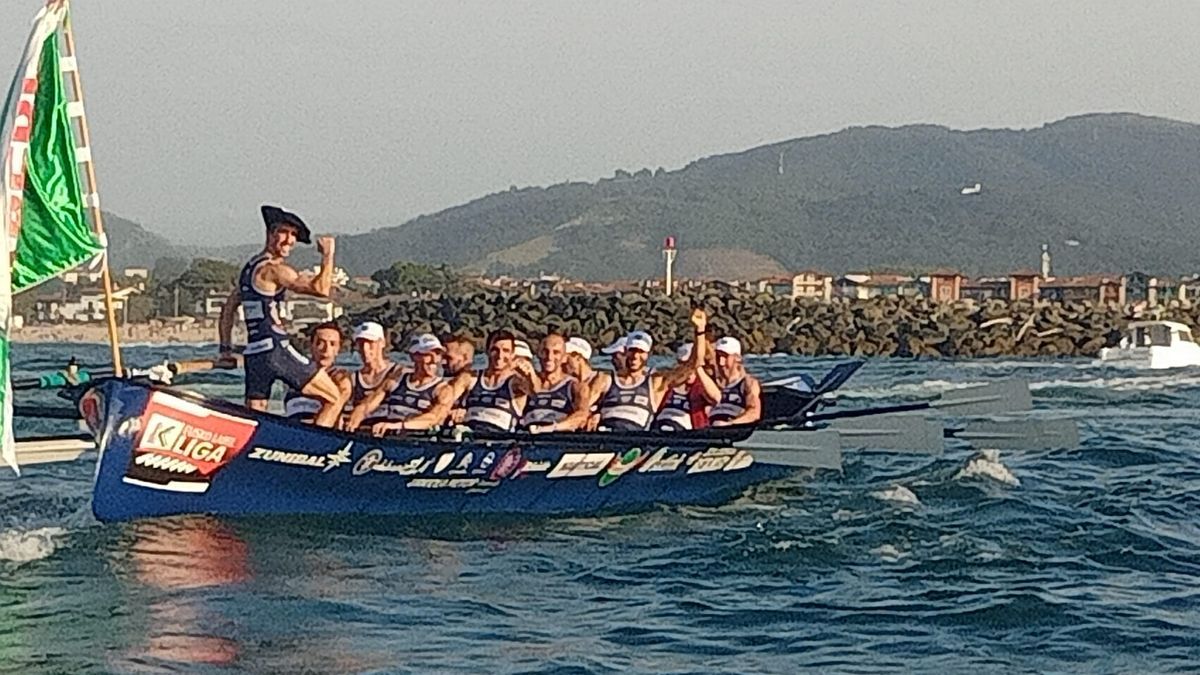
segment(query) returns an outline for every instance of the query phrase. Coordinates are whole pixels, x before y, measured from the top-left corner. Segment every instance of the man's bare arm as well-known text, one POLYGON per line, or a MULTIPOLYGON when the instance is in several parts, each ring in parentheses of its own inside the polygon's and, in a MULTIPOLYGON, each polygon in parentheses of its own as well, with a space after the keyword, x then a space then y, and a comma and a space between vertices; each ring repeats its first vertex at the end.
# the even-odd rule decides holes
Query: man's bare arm
POLYGON ((356 431, 362 423, 365 418, 380 407, 387 396, 399 383, 405 372, 403 368, 396 368, 396 372, 389 374, 382 384, 374 389, 361 401, 353 407, 346 422, 346 430, 351 431, 356 431))
POLYGON ((237 314, 237 309, 241 303, 241 297, 240 288, 235 287, 228 296, 221 310, 218 325, 219 346, 223 356, 232 353, 232 333, 237 314))
POLYGON ((322 298, 329 298, 331 294, 334 268, 334 254, 335 246, 333 237, 318 237, 317 242, 318 248, 322 255, 322 261, 317 274, 305 273, 300 273, 288 265, 283 263, 270 266, 267 273, 275 285, 296 293, 322 298))

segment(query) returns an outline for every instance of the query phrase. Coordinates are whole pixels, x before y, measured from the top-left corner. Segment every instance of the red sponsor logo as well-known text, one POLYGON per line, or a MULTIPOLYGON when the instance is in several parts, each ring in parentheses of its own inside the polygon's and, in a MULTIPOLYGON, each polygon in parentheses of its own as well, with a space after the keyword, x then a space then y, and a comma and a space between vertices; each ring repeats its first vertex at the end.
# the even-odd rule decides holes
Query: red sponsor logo
POLYGON ((38 86, 37 77, 28 77, 23 79, 19 96, 15 106, 14 122, 10 137, 6 139, 4 157, 6 165, 6 195, 9 202, 7 210, 8 221, 7 225, 9 236, 15 238, 20 230, 23 202, 23 189, 25 184, 26 154, 33 122, 34 106, 34 99, 38 86))
POLYGON ((135 450, 139 453, 150 453, 173 460, 185 462, 201 475, 207 477, 226 464, 247 445, 257 426, 257 422, 212 411, 156 391, 149 402, 141 420, 142 431, 135 450))

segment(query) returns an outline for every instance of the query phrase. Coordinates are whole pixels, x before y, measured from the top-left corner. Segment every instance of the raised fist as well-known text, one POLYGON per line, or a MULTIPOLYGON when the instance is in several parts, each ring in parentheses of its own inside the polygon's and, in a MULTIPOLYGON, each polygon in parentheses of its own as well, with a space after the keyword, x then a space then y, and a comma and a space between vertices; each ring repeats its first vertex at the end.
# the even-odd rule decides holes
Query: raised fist
POLYGON ((316 245, 319 252, 323 255, 332 257, 335 250, 335 238, 332 236, 322 236, 317 238, 316 245))

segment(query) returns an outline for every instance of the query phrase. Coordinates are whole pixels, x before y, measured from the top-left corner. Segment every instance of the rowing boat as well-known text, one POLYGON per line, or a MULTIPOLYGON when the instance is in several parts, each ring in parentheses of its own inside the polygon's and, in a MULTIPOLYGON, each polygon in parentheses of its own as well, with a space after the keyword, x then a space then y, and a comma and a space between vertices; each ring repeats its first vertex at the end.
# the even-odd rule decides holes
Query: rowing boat
POLYGON ((835 436, 804 431, 776 432, 749 428, 677 435, 589 433, 382 439, 322 429, 234 405, 128 380, 109 378, 93 384, 80 399, 80 410, 95 435, 100 455, 93 496, 93 513, 102 522, 187 513, 212 513, 225 515, 320 514, 454 515, 463 514, 531 515, 629 513, 660 504, 722 504, 751 485, 791 474, 803 453, 808 466, 838 467, 840 458, 835 436), (756 453, 769 454, 787 446, 789 462, 757 461, 756 453))

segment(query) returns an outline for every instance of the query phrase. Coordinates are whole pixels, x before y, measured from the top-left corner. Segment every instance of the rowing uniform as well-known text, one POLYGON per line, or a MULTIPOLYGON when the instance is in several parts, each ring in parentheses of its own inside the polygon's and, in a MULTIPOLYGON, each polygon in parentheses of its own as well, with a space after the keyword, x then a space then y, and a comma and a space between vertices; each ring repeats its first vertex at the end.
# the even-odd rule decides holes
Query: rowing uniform
POLYGON ((465 405, 466 412, 464 423, 473 430, 478 431, 501 433, 514 431, 521 416, 522 411, 517 408, 513 388, 513 375, 510 375, 494 387, 489 387, 484 384, 484 376, 480 374, 466 396, 465 405))
POLYGON ((284 416, 290 419, 306 423, 313 423, 324 402, 319 399, 305 396, 298 390, 288 387, 284 397, 284 416))
POLYGON ((721 387, 721 399, 710 411, 709 416, 710 422, 723 422, 731 420, 745 413, 747 393, 746 380, 744 375, 735 381, 721 387))
POLYGON ((520 425, 523 429, 527 429, 535 425, 547 425, 559 422, 566 418, 575 408, 574 391, 573 384, 577 381, 573 376, 567 376, 551 389, 533 394, 529 398, 520 425))
POLYGON ((690 386, 684 384, 671 389, 653 421, 652 429, 662 431, 680 431, 693 429, 692 410, 692 403, 689 393, 690 386))
POLYGON ((436 376, 419 388, 411 384, 412 373, 408 373, 401 377, 395 388, 389 393, 380 409, 386 416, 389 421, 404 421, 425 413, 434 407, 436 400, 436 392, 438 387, 445 379, 436 376))
POLYGON ((646 373, 639 382, 629 387, 620 386, 618 377, 614 374, 611 385, 599 401, 599 426, 616 431, 636 431, 648 429, 655 413, 651 388, 650 376, 646 373))
MULTIPOLYGON (((400 364, 393 363, 379 377, 376 386, 369 386, 363 382, 361 370, 354 372, 352 379, 352 393, 345 409, 347 413, 367 398, 377 387, 381 386, 400 364)), ((362 420, 361 425, 368 428, 375 423, 389 421, 387 398, 374 411, 368 412, 366 417, 362 420)))
POLYGON ((247 344, 244 351, 245 397, 251 400, 269 400, 274 382, 280 380, 293 390, 300 391, 308 384, 321 368, 298 352, 290 345, 287 332, 284 328, 278 314, 279 305, 284 301, 286 291, 280 288, 271 296, 257 289, 253 278, 260 265, 272 258, 264 252, 254 257, 243 266, 238 281, 242 307, 247 333, 247 344))

